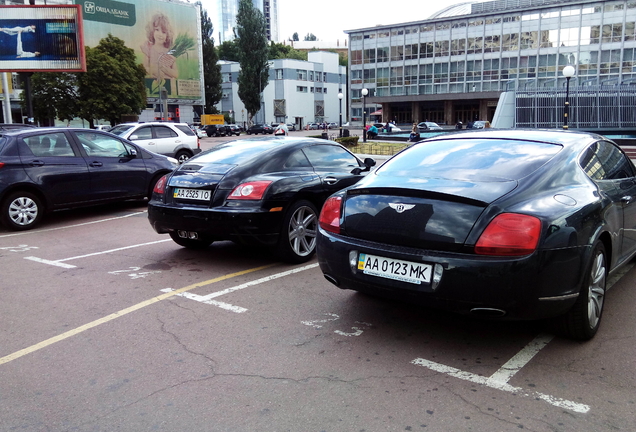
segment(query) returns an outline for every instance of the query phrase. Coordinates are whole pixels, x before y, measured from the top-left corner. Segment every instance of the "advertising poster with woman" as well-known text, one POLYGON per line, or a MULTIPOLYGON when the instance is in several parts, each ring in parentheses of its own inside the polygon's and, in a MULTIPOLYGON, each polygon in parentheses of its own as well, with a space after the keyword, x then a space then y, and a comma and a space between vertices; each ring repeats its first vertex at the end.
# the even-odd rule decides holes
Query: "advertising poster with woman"
POLYGON ((76 0, 83 8, 85 40, 87 46, 96 46, 100 40, 110 34, 124 40, 127 46, 135 51, 139 63, 144 65, 147 73, 145 82, 149 98, 159 98, 162 89, 167 98, 195 102, 202 101, 202 71, 200 33, 200 16, 199 7, 193 4, 155 0, 131 0, 126 2, 109 0, 76 0))

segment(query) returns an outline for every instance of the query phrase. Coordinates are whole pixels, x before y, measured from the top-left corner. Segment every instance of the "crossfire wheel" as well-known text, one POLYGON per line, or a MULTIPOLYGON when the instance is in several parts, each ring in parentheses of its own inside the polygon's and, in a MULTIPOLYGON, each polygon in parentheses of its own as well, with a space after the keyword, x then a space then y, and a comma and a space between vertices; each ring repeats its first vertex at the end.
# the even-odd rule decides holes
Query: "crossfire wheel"
POLYGON ((278 252, 280 257, 287 262, 296 263, 300 263, 308 261, 315 254, 318 219, 316 207, 310 202, 305 200, 301 200, 291 205, 286 214, 283 222, 283 226, 278 245, 278 252))

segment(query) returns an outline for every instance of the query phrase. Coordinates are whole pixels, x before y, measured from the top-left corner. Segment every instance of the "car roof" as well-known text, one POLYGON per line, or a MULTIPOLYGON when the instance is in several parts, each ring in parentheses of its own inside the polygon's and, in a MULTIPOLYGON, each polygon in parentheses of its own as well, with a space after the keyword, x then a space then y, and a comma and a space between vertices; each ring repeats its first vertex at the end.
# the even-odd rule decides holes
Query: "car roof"
POLYGON ((579 131, 551 129, 493 129, 469 130, 441 135, 438 135, 425 141, 452 139, 496 139, 539 142, 555 144, 570 148, 585 147, 594 141, 605 138, 597 134, 579 131))

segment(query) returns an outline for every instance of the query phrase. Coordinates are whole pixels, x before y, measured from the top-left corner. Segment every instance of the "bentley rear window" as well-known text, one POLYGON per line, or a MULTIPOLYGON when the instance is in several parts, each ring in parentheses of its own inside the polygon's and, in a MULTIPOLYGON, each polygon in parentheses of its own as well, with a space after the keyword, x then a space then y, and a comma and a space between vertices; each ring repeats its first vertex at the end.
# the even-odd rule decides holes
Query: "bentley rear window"
POLYGON ((562 149, 561 145, 528 141, 497 139, 454 139, 425 142, 413 146, 385 164, 377 170, 377 175, 405 176, 415 178, 440 178, 479 181, 499 181, 518 180, 530 174, 548 161, 562 149))

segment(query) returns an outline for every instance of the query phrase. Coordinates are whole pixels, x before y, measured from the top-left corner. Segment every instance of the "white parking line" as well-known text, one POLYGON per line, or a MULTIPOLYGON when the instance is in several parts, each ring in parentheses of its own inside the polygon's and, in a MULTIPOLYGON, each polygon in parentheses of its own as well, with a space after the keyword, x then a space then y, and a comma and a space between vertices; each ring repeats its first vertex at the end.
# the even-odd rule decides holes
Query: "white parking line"
POLYGON ((127 215, 109 218, 97 220, 97 221, 88 222, 72 225, 65 226, 54 228, 42 229, 38 229, 23 231, 7 234, 0 235, 0 238, 19 236, 42 233, 43 232, 47 232, 83 226, 115 220, 139 215, 148 212, 145 209, 144 211, 132 213, 127 215))
POLYGON ((65 268, 75 268, 76 266, 68 264, 64 264, 65 261, 69 261, 88 257, 101 255, 128 249, 151 245, 169 241, 172 239, 166 239, 157 241, 145 243, 123 247, 104 251, 87 254, 53 261, 39 258, 31 256, 27 257, 24 257, 24 259, 65 268))
MULTIPOLYGON (((317 267, 319 263, 314 263, 301 267, 272 275, 255 280, 247 282, 243 284, 206 295, 199 295, 188 292, 184 292, 176 295, 203 303, 212 305, 237 313, 242 313, 247 311, 248 309, 226 303, 213 300, 214 298, 240 290, 256 285, 271 281, 276 279, 300 272, 317 267)), ((163 292, 170 292, 170 288, 160 290, 163 292)))
MULTIPOLYGON (((519 387, 514 387, 508 384, 509 380, 520 370, 543 348, 553 339, 552 335, 543 334, 538 336, 518 353, 514 356, 490 377, 485 377, 420 358, 417 358, 410 363, 420 366, 464 380, 483 385, 496 389, 524 396, 543 400, 558 407, 581 413, 586 413, 590 410, 589 406, 544 394, 539 392, 527 391, 519 387)), ((607 285, 608 290, 623 276, 633 268, 634 264, 630 262, 608 278, 607 285)))
MULTIPOLYGON (((444 365, 420 358, 417 358, 410 362, 415 365, 426 367, 434 371, 446 374, 453 377, 507 392, 526 397, 530 397, 543 400, 557 407, 566 409, 580 413, 587 413, 591 408, 587 405, 578 403, 538 392, 530 391, 529 392, 520 387, 515 387, 508 384, 506 380, 502 382, 503 374, 500 373, 501 369, 490 377, 486 377, 460 370, 456 368, 444 365)), ((545 338, 552 338, 547 335, 540 335, 530 344, 529 352, 534 351, 536 346, 545 345, 545 338)), ((518 364, 518 370, 526 364, 518 360, 514 361, 518 364)), ((528 361, 534 356, 535 353, 529 356, 528 361)), ((519 357, 519 354, 513 358, 519 357)))

